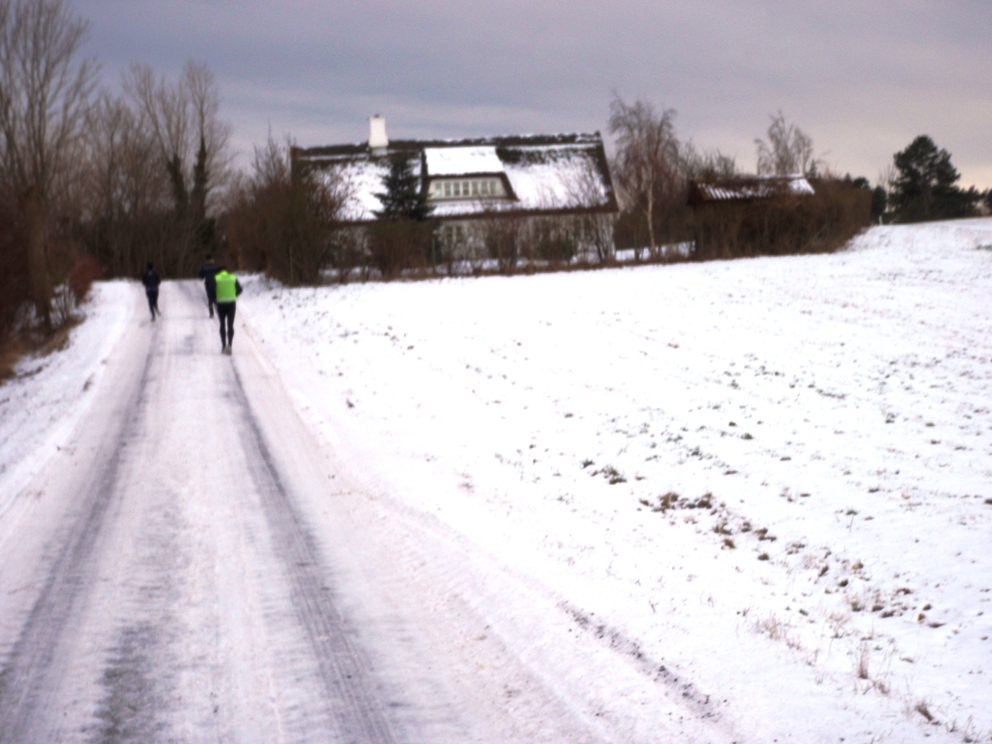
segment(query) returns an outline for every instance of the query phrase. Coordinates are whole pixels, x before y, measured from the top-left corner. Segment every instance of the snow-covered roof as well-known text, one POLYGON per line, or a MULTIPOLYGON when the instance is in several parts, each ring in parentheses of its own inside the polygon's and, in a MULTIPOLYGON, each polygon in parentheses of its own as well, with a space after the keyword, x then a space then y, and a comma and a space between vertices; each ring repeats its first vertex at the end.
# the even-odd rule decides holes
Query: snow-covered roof
POLYGON ((798 196, 813 195, 815 191, 807 179, 801 174, 782 176, 758 176, 740 177, 708 182, 695 182, 691 184, 689 198, 690 203, 698 204, 710 202, 743 201, 771 198, 777 196, 789 195, 798 196))
POLYGON ((441 148, 435 147, 424 148, 424 157, 426 164, 428 176, 451 176, 498 173, 503 172, 503 165, 496 152, 496 146, 466 146, 441 148))
MULTIPOLYGON (((376 194, 384 191, 383 181, 389 171, 388 160, 367 158, 330 163, 318 170, 319 176, 330 181, 343 182, 347 196, 342 216, 348 222, 356 222, 376 219, 375 212, 383 207, 376 194)), ((419 172, 419 162, 416 167, 419 172)))
POLYGON ((484 138, 470 140, 392 141, 387 150, 372 150, 365 144, 297 149, 293 151, 294 166, 319 171, 326 177, 343 180, 350 195, 345 217, 350 222, 374 221, 381 204, 375 194, 384 192, 383 178, 388 171, 390 158, 400 154, 408 157, 425 191, 429 192, 433 179, 442 178, 448 180, 494 177, 503 182, 503 198, 431 199, 435 217, 453 219, 494 212, 509 214, 540 214, 570 212, 617 212, 617 206, 601 136, 597 134, 532 135, 484 138))

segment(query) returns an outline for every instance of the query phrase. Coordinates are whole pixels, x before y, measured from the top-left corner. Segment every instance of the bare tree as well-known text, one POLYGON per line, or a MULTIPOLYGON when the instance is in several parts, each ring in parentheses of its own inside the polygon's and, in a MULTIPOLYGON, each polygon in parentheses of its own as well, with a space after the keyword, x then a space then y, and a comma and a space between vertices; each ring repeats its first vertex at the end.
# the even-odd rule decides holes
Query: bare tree
POLYGON ((74 182, 78 173, 76 169, 87 102, 94 85, 96 66, 91 60, 76 62, 87 28, 86 23, 74 15, 63 0, 0 0, 0 176, 14 195, 26 226, 28 254, 28 269, 32 299, 46 327, 51 327, 52 278, 47 255, 52 211, 74 182))
POLYGON ((335 170, 298 170, 293 168, 291 142, 281 146, 270 134, 265 147, 255 147, 252 174, 242 178, 230 195, 226 216, 228 237, 241 262, 252 268, 264 268, 267 273, 291 285, 321 283, 321 271, 331 264, 339 271, 339 278, 346 275, 342 252, 351 246, 340 229, 342 215, 350 195, 349 186, 335 170))
POLYGON ((139 117, 140 125, 148 134, 155 146, 160 167, 167 176, 171 191, 176 226, 178 230, 177 263, 179 267, 188 267, 191 249, 208 245, 211 239, 212 223, 207 217, 212 201, 212 192, 225 185, 230 177, 230 156, 228 149, 231 131, 230 125, 219 118, 220 96, 213 73, 204 65, 189 61, 179 79, 172 82, 164 76, 159 77, 147 66, 135 65, 124 75, 123 86, 139 117))
POLYGON ((735 157, 724 154, 718 149, 706 151, 697 150, 693 142, 689 141, 683 144, 680 150, 680 167, 686 178, 698 180, 705 179, 718 179, 731 178, 737 175, 738 171, 735 157))
POLYGON ((757 171, 759 175, 790 175, 795 174, 814 175, 820 163, 813 155, 813 143, 811 137, 796 125, 788 123, 780 109, 777 115, 773 115, 767 133, 768 141, 756 138, 757 156, 757 171))
POLYGON ((674 129, 675 110, 664 109, 658 114, 650 104, 640 101, 628 106, 617 94, 610 105, 609 130, 615 137, 617 151, 613 163, 614 180, 626 207, 642 214, 646 220, 652 255, 657 255, 657 243, 655 229, 658 212, 672 205, 679 198, 681 182, 679 170, 679 148, 674 129))
POLYGON ((579 168, 571 176, 566 183, 566 194, 565 205, 577 213, 573 216, 566 218, 571 223, 576 240, 583 253, 590 247, 594 249, 599 263, 604 263, 613 259, 615 252, 613 233, 616 215, 606 212, 599 212, 595 209, 607 205, 607 197, 601 176, 589 160, 583 159, 579 168))
POLYGON ((148 133, 140 126, 139 117, 124 100, 103 92, 89 108, 86 127, 86 150, 88 158, 84 213, 90 224, 89 241, 91 248, 111 275, 133 275, 151 256, 163 266, 162 246, 166 236, 162 234, 161 216, 169 205, 169 187, 160 169, 155 145, 148 133))
POLYGON ((499 273, 513 273, 520 259, 525 230, 525 218, 516 214, 504 214, 510 209, 497 203, 485 204, 481 220, 478 223, 478 232, 487 256, 496 261, 499 273))

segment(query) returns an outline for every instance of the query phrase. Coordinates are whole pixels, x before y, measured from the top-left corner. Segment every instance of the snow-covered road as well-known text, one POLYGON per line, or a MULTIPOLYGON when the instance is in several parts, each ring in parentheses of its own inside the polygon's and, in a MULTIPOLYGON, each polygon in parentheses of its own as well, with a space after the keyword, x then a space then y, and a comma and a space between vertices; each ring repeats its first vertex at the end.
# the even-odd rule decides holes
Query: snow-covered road
POLYGON ((233 357, 221 356, 215 323, 207 319, 198 285, 166 282, 159 303, 165 315, 152 325, 137 287, 118 284, 118 300, 129 308, 92 391, 88 406, 33 478, 0 501, 0 742, 110 741, 463 742, 650 740, 662 731, 688 741, 726 739, 718 730, 708 731, 700 701, 685 702, 679 689, 660 696, 653 683, 591 639, 578 638, 548 591, 506 571, 441 523, 365 488, 299 420, 275 372, 240 324, 233 357), (599 668, 626 687, 625 700, 614 701, 615 688, 596 692, 587 675, 599 668), (502 605, 535 610, 516 616, 502 605))
POLYGON ((153 326, 142 316, 111 356, 100 399, 68 448, 47 469, 20 507, 17 533, 5 530, 2 555, 3 645, 8 652, 0 679, 0 739, 7 741, 105 740, 109 741, 208 740, 305 741, 334 739, 379 742, 395 741, 386 694, 378 688, 347 624, 336 607, 333 577, 286 488, 246 394, 251 365, 236 365, 218 354, 213 324, 207 321, 195 286, 167 284, 161 303, 168 315, 153 326))

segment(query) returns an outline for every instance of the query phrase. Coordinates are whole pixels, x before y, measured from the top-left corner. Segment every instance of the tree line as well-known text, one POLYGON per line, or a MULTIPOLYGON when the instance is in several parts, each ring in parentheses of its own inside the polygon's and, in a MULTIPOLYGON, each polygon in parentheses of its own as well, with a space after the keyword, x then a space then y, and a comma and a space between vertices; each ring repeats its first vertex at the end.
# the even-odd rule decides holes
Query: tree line
MULTIPOLYGON (((124 73, 117 93, 101 87, 96 61, 80 57, 88 26, 64 0, 0 0, 0 345, 17 329, 48 337, 72 319, 72 305, 82 299, 95 277, 137 276, 149 260, 166 276, 193 276, 207 252, 229 257, 244 269, 261 270, 290 284, 319 283, 322 270, 357 267, 389 277, 413 260, 431 267, 453 259, 402 163, 395 162, 383 187, 378 229, 360 232, 342 224, 349 186, 329 174, 300 172, 292 166, 292 142, 258 145, 247 173, 232 168, 231 125, 220 116, 221 98, 216 79, 207 66, 190 60, 177 77, 162 76, 146 65, 135 64, 124 73)), ((875 221, 901 222, 967 216, 992 207, 992 195, 961 187, 949 153, 923 135, 894 156, 892 165, 872 190, 867 178, 836 177, 816 155, 810 135, 778 113, 755 144, 758 174, 804 174, 817 186, 818 203, 756 215, 744 209, 707 216, 688 208, 686 196, 690 183, 742 176, 735 159, 717 150, 704 151, 677 136, 674 110, 613 97, 607 125, 616 147, 609 164, 622 209, 614 227, 598 223, 582 226, 583 234, 594 235, 600 262, 610 260, 609 245, 646 246, 657 257, 666 243, 689 241, 726 246, 695 258, 726 255, 733 238, 759 251, 775 240, 788 250, 814 245, 829 225, 841 236, 867 211, 875 221)), ((512 268, 520 256, 561 263, 575 255, 575 240, 554 220, 517 230, 496 212, 481 219, 479 238, 503 268, 512 268)))
POLYGON ((156 74, 149 66, 135 64, 123 74, 119 94, 99 87, 97 62, 80 57, 88 26, 63 0, 0 0, 0 342, 16 328, 46 336, 72 320, 72 306, 83 298, 96 276, 137 276, 147 261, 154 261, 167 276, 192 276, 206 252, 223 249, 223 238, 216 219, 223 209, 219 197, 231 180, 230 125, 220 118, 220 94, 215 78, 207 66, 190 61, 176 79, 156 74))
POLYGON ((713 221, 735 222, 741 234, 753 233, 756 222, 768 227, 752 238, 751 245, 774 253, 774 233, 796 236, 795 224, 785 229, 774 221, 794 222, 803 210, 812 222, 799 232, 822 236, 824 227, 835 227, 836 239, 829 243, 836 246, 846 242, 852 229, 860 229, 861 214, 876 222, 901 223, 972 216, 992 211, 992 190, 982 193, 974 188, 964 189, 959 186, 960 175, 951 162, 951 155, 923 134, 893 156, 893 164, 880 175, 873 188, 867 178, 836 175, 816 153, 811 136, 781 113, 773 114, 765 137, 754 139, 758 176, 803 175, 813 184, 819 204, 794 200, 781 210, 782 201, 725 208, 719 213, 690 209, 686 198, 692 182, 730 182, 746 180, 733 157, 716 150, 700 151, 691 140, 680 140, 675 129, 676 111, 638 100, 630 105, 617 95, 610 105, 609 128, 617 149, 610 163, 622 210, 616 230, 617 245, 647 246, 652 254, 660 255, 662 243, 678 243, 698 239, 701 233, 712 232, 713 221), (846 185, 863 193, 844 192, 846 185))

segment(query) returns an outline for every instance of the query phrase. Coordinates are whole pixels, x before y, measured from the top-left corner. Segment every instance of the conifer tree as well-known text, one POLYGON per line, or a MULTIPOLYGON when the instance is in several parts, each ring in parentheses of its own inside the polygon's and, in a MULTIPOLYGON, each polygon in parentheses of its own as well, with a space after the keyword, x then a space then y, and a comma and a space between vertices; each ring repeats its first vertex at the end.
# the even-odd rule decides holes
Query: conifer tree
POLYGON ((890 199, 899 222, 911 222, 968 216, 972 214, 979 195, 974 188, 965 191, 955 185, 961 176, 952 164, 950 152, 939 148, 929 136, 920 135, 904 150, 895 154, 894 159, 897 174, 892 184, 893 188, 890 199))
POLYGON ((375 213, 378 218, 384 220, 408 220, 418 222, 424 222, 429 218, 434 208, 428 202, 426 196, 420 189, 419 178, 414 172, 413 165, 408 153, 399 152, 390 157, 390 170, 383 180, 385 191, 375 194, 384 207, 375 213))

